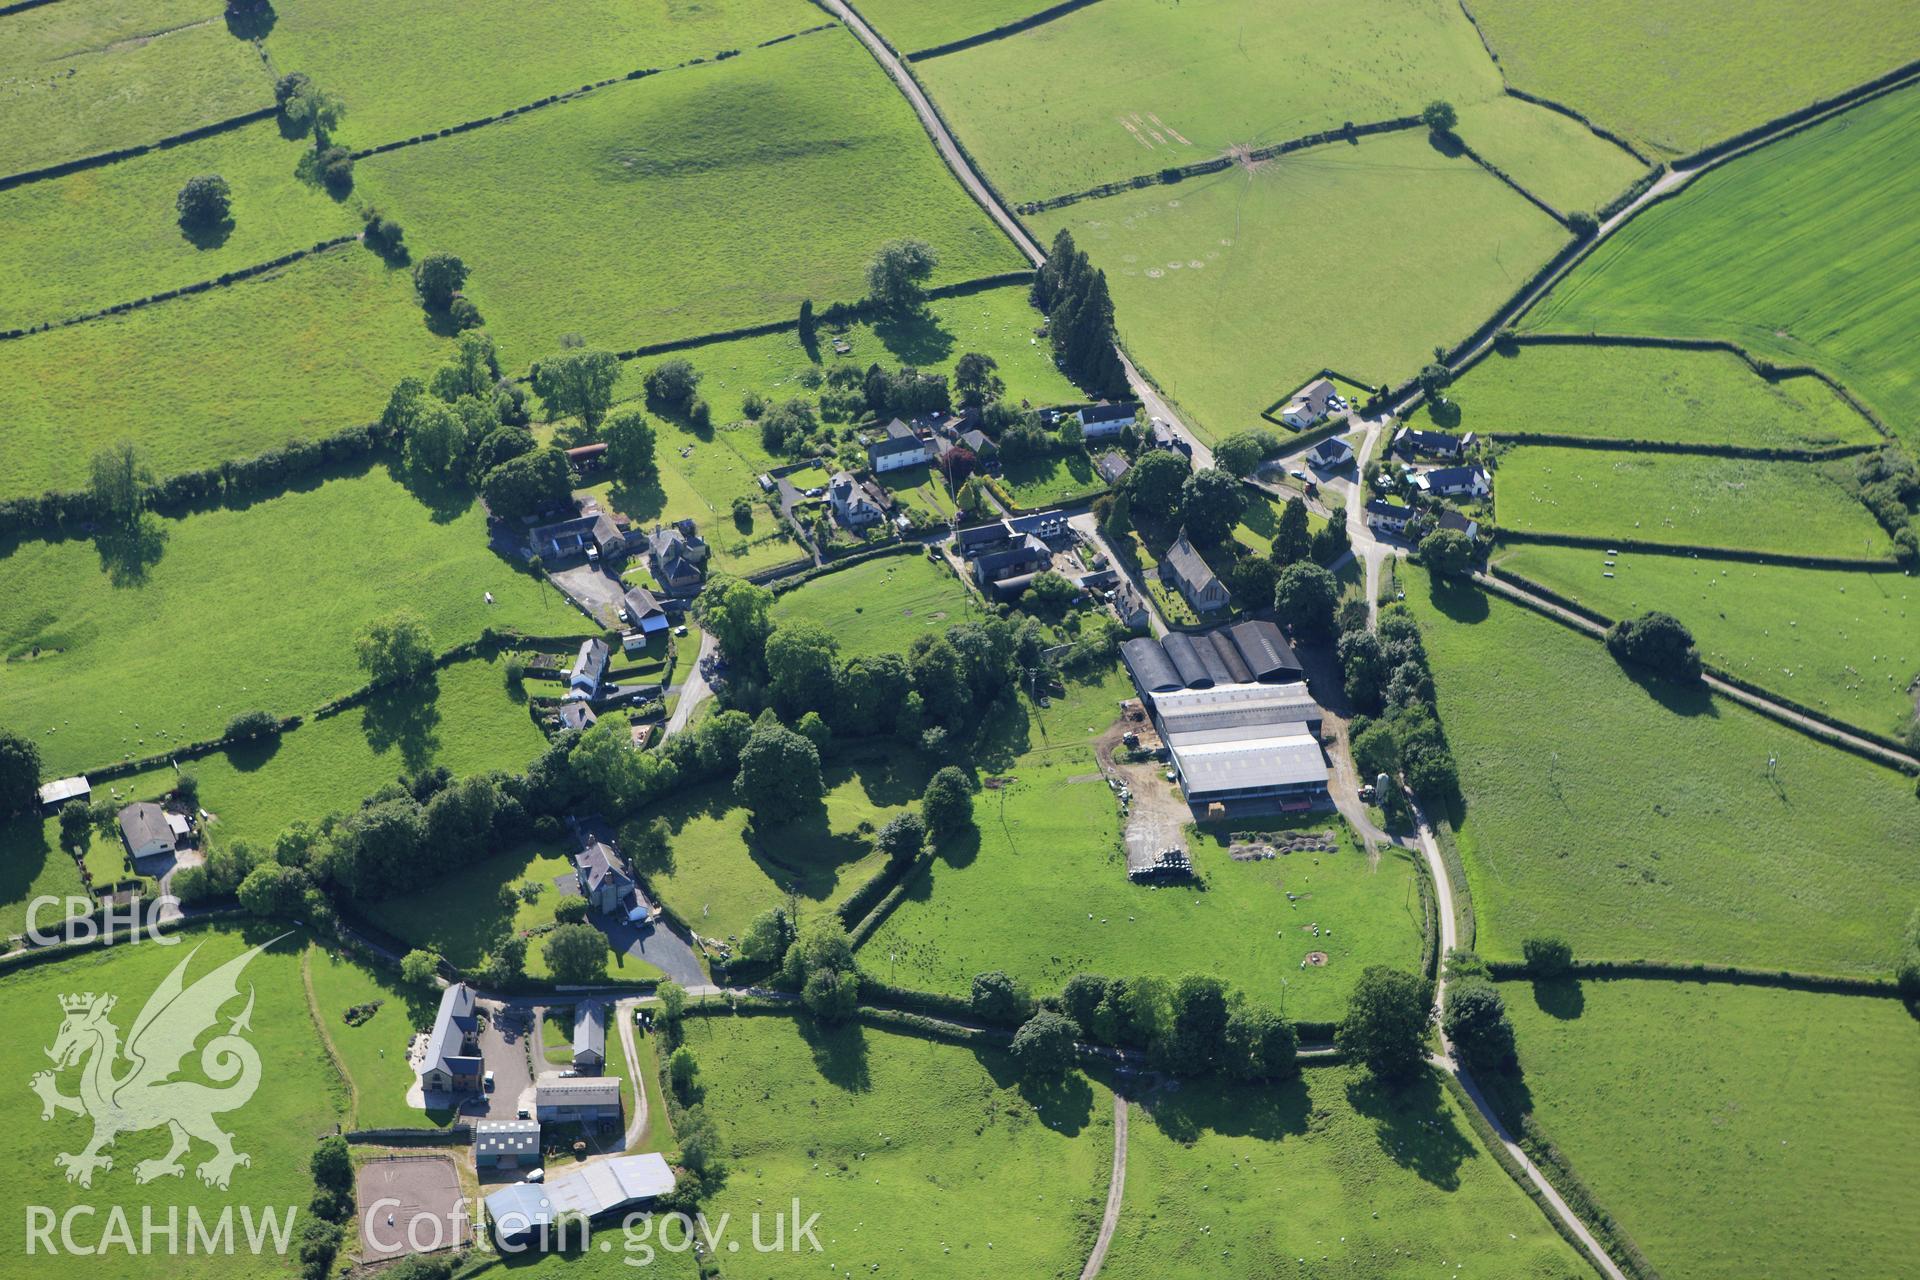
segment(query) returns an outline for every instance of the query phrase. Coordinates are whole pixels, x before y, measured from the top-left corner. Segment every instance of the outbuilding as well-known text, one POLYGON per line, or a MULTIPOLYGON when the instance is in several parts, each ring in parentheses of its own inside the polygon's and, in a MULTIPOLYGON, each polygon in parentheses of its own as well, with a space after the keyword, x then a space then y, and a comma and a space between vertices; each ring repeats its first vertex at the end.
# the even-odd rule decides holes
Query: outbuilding
POLYGON ((538 1166, 541 1157, 540 1137, 541 1125, 535 1120, 495 1120, 483 1119, 475 1122, 473 1131, 475 1164, 477 1168, 513 1169, 538 1166))

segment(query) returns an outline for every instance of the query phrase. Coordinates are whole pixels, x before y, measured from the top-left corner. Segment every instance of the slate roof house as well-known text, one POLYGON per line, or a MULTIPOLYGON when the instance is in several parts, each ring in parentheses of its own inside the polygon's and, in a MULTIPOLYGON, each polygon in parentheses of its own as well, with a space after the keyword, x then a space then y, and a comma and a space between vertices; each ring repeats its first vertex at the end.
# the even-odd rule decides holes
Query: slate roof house
POLYGON ((476 1091, 482 1087, 484 1063, 478 1041, 478 1022, 474 989, 464 983, 455 983, 443 991, 420 1071, 423 1090, 442 1092, 476 1091))
POLYGON ((1365 513, 1366 522, 1371 527, 1395 534, 1403 534, 1408 524, 1417 514, 1414 508, 1376 497, 1366 504, 1365 513))
POLYGON ((575 662, 569 671, 567 692, 563 697, 568 700, 590 700, 597 696, 610 656, 610 649, 603 639, 594 638, 582 642, 575 662))
POLYGON ((576 1005, 572 1049, 572 1065, 577 1071, 599 1073, 605 1066, 606 1007, 597 1001, 583 1000, 576 1005))
POLYGON ((1124 454, 1111 449, 1095 459, 1094 466, 1097 473, 1104 482, 1110 486, 1118 483, 1130 468, 1130 463, 1124 454))
POLYGON ((1450 507, 1440 509, 1436 524, 1439 529, 1460 532, 1470 540, 1478 541, 1479 527, 1477 521, 1469 518, 1450 507))
POLYGON ((1159 570, 1162 581, 1178 590, 1196 612, 1205 613, 1225 608, 1230 600, 1229 590, 1218 578, 1190 542, 1183 529, 1160 561, 1159 570))
POLYGON ((1077 415, 1085 439, 1102 439, 1117 436, 1133 423, 1139 405, 1132 401, 1104 402, 1081 409, 1077 415))
POLYGON ((1303 429, 1316 423, 1326 416, 1336 389, 1331 381, 1321 378, 1301 389, 1283 408, 1280 415, 1283 422, 1297 429, 1303 429))
POLYGON ((870 469, 876 473, 896 470, 930 461, 927 444, 905 421, 895 418, 886 424, 881 435, 867 444, 867 452, 870 469))
POLYGON ((597 722, 597 716, 585 701, 562 702, 556 714, 563 728, 583 731, 597 722))
POLYGON ((130 853, 135 859, 175 852, 177 847, 176 830, 167 813, 160 805, 149 802, 138 802, 122 809, 118 815, 118 825, 130 853))
POLYGON ((672 593, 686 593, 698 588, 703 578, 709 551, 708 544, 698 535, 693 519, 683 519, 664 527, 657 527, 647 536, 651 566, 661 587, 672 593))
POLYGON ((972 566, 976 582, 984 588, 1001 580, 1036 572, 1047 567, 1051 562, 1051 551, 1039 537, 1027 533, 1002 549, 983 552, 973 560, 972 566))
POLYGON ((613 557, 623 554, 627 545, 627 536, 621 532, 611 515, 604 511, 597 510, 535 528, 528 533, 528 544, 532 553, 550 560, 561 560, 586 553, 590 547, 604 557, 613 557))
POLYGON ((1337 470, 1352 464, 1355 457, 1354 451, 1344 438, 1330 437, 1317 444, 1306 456, 1306 461, 1313 467, 1324 470, 1337 470))
POLYGON ((957 550, 964 557, 970 558, 986 550, 1008 541, 1013 536, 1004 519, 959 529, 953 535, 957 550))
POLYGON ((653 594, 643 586, 635 585, 627 591, 623 600, 622 612, 628 625, 643 635, 650 635, 666 630, 670 623, 664 608, 653 594))
POLYGON ((624 910, 625 901, 635 892, 635 882, 627 873, 613 849, 601 842, 595 840, 575 855, 579 891, 594 910, 609 914, 624 910))
POLYGON ((1403 427, 1395 435, 1391 448, 1392 453, 1407 460, 1422 457, 1458 459, 1474 444, 1476 437, 1470 432, 1463 435, 1403 427))
POLYGON ((1491 493, 1490 477, 1482 467, 1475 465, 1445 468, 1438 468, 1411 476, 1412 482, 1417 489, 1439 496, 1452 497, 1460 496, 1485 497, 1491 493))
POLYGON ((835 516, 849 529, 860 529, 882 522, 885 517, 884 511, 868 492, 865 486, 851 472, 841 471, 834 474, 828 485, 828 499, 835 516))

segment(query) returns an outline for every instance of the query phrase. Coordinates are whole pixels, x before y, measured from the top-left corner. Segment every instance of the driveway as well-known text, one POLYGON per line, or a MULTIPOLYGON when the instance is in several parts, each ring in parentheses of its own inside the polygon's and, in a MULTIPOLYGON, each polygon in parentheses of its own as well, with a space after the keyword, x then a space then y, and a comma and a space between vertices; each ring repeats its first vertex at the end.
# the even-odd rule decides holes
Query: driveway
POLYGON ((513 1006, 482 1006, 487 1014, 486 1025, 479 1038, 486 1069, 494 1072, 495 1089, 471 1099, 460 1109, 463 1118, 513 1119, 521 1093, 531 1085, 532 1073, 528 1053, 529 1030, 537 1037, 537 1028, 527 1010, 513 1006))
POLYGON ((609 628, 619 628, 618 612, 625 595, 625 585, 596 565, 583 560, 564 569, 549 569, 550 580, 564 593, 609 628))

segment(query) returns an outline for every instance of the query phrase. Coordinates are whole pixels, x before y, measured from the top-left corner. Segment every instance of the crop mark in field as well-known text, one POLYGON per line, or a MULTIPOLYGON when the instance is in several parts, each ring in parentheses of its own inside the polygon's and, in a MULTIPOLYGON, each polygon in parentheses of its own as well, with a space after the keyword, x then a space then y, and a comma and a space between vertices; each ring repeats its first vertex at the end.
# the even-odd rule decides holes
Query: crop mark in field
POLYGON ((1176 143, 1190 147, 1195 145, 1153 113, 1134 112, 1117 118, 1122 127, 1137 141, 1149 151, 1173 147, 1176 143))

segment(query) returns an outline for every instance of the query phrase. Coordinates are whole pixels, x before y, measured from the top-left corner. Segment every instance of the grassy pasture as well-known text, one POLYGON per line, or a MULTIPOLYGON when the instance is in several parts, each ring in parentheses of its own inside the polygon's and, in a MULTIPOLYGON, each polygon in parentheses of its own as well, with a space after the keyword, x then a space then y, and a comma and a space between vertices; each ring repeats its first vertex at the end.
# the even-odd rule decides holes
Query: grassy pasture
POLYGON ((862 17, 902 55, 994 29, 1050 7, 1046 0, 865 0, 857 7, 862 17))
POLYGON ((1467 429, 1491 436, 1546 434, 1602 440, 1645 440, 1687 444, 1812 449, 1882 441, 1872 424, 1818 378, 1797 377, 1768 382, 1732 353, 1621 346, 1561 346, 1516 344, 1483 360, 1447 391, 1448 403, 1437 420, 1425 402, 1406 421, 1416 429, 1467 429))
POLYGON ((1569 11, 1524 0, 1472 0, 1472 11, 1512 85, 1572 106, 1658 157, 1678 156, 1859 84, 1902 65, 1920 35, 1920 16, 1909 7, 1868 0, 1841 0, 1816 7, 1779 4, 1757 6, 1734 0, 1704 0, 1678 11, 1652 0, 1598 0, 1569 11))
POLYGON ((1495 484, 1501 526, 1516 531, 1630 538, 1680 545, 1735 548, 1797 554, 1866 557, 1891 555, 1891 541, 1851 490, 1852 460, 1812 463, 1524 445, 1503 453, 1495 484))
POLYGON ((1121 338, 1187 411, 1203 435, 1214 440, 1248 427, 1267 427, 1259 413, 1323 366, 1377 384, 1412 375, 1437 345, 1463 339, 1565 241, 1559 225, 1469 161, 1440 154, 1419 134, 1332 145, 1277 160, 1252 173, 1242 169, 1080 204, 1029 219, 1043 241, 1063 226, 1108 274, 1121 338))
POLYGON ((1502 987, 1515 1027, 1534 1115, 1596 1195, 1663 1273, 1713 1280, 1775 1275, 1838 1277, 1901 1272, 1920 1249, 1920 1222, 1902 1208, 1903 1192, 1920 1173, 1920 1157, 1906 1137, 1920 1128, 1920 1029, 1895 1000, 1738 986, 1620 980, 1502 987))
POLYGON ((203 0, 153 0, 134 7, 109 0, 65 0, 0 18, 0 175, 22 172, 94 154, 144 143, 273 104, 272 77, 251 46, 228 32, 217 5, 203 0))
POLYGON ((1021 509, 1040 510, 1057 504, 1076 501, 1103 491, 1107 487, 1094 470, 1090 454, 1078 448, 1074 452, 1020 460, 1005 464, 1000 483, 1021 509))
POLYGON ((320 436, 376 418, 398 377, 431 369, 443 344, 427 330, 409 275, 350 245, 242 283, 101 320, 0 343, 0 418, 7 422, 8 448, 0 454, 0 497, 84 485, 88 458, 96 449, 126 438, 143 445, 156 472, 166 474, 256 454, 296 436, 320 436))
MULTIPOLYGON (((21 1086, 9 1101, 0 1149, 13 1173, 19 1203, 47 1206, 57 1215, 76 1205, 100 1205, 96 1213, 75 1218, 75 1240, 98 1244, 110 1204, 122 1204, 133 1226, 135 1246, 111 1248, 111 1273, 134 1280, 180 1275, 181 1259, 167 1254, 163 1236, 151 1255, 137 1252, 142 1208, 151 1207, 155 1224, 165 1224, 170 1207, 180 1211, 180 1250, 185 1251, 188 1206, 196 1208, 210 1227, 224 1209, 234 1209, 235 1251, 203 1253, 192 1262, 194 1274, 220 1278, 295 1275, 296 1256, 246 1252, 238 1206, 285 1214, 295 1206, 303 1220, 314 1189, 307 1162, 316 1140, 332 1132, 347 1108, 344 1086, 318 1043, 300 978, 300 956, 308 942, 296 932, 250 962, 239 978, 240 996, 222 1007, 221 1031, 253 999, 247 1039, 260 1056, 260 1085, 249 1101, 215 1117, 250 1163, 233 1170, 227 1191, 206 1187, 195 1171, 213 1149, 197 1139, 182 1160, 183 1175, 135 1183, 137 1164, 166 1155, 170 1138, 164 1126, 123 1133, 109 1150, 114 1167, 96 1172, 90 1190, 66 1181, 53 1153, 82 1151, 94 1127, 89 1117, 63 1112, 42 1123, 39 1103, 24 1087, 29 1077, 50 1066, 44 1050, 53 1044, 63 1019, 58 997, 79 992, 113 992, 120 998, 110 1017, 124 1041, 142 1007, 171 969, 190 958, 186 980, 189 984, 281 930, 256 924, 245 929, 209 928, 182 933, 179 946, 115 946, 10 974, 0 988, 0 1014, 16 1031, 0 1049, 0 1064, 21 1086)), ((72 1275, 72 1257, 16 1248, 7 1274, 29 1280, 72 1275)), ((199 1053, 187 1052, 177 1079, 202 1082, 217 1095, 222 1087, 203 1071, 199 1053)), ((69 1097, 79 1090, 80 1071, 68 1069, 57 1082, 69 1097)))
MULTIPOLYGON (((1726 339, 1777 363, 1815 365, 1845 384, 1913 447, 1920 446, 1920 375, 1910 358, 1910 336, 1920 319, 1920 294, 1908 286, 1920 268, 1920 226, 1909 185, 1897 179, 1920 165, 1920 92, 1907 90, 1883 97, 1703 175, 1681 194, 1635 218, 1579 266, 1522 324, 1536 329, 1726 339)), ((1913 11, 1849 4, 1843 10, 1874 11, 1874 21, 1920 22, 1913 11)), ((1728 66, 1758 86, 1772 83, 1736 62, 1728 66)), ((1689 11, 1717 24, 1719 5, 1689 11)), ((1893 48, 1879 39, 1858 47, 1893 48)))
MULTIPOLYGON (((493 769, 523 769, 544 747, 546 741, 521 704, 507 697, 500 662, 475 659, 441 669, 434 681, 405 688, 283 736, 275 747, 227 750, 182 765, 199 779, 200 805, 218 816, 209 833, 212 840, 268 842, 295 820, 315 820, 337 810, 356 807, 360 800, 400 775, 442 764, 457 776, 493 769)), ((111 796, 127 801, 155 796, 173 787, 174 772, 165 765, 96 787, 95 799, 111 796)))
POLYGON ((803 918, 838 906, 882 868, 885 860, 870 846, 873 833, 889 819, 917 804, 931 771, 914 753, 843 755, 822 763, 827 794, 820 810, 765 831, 752 826, 749 811, 738 804, 729 785, 699 787, 658 807, 647 816, 665 816, 673 832, 666 866, 637 868, 658 897, 701 935, 738 938, 757 914, 771 906, 790 905, 803 918))
POLYGON ((1431 1077, 1397 1093, 1380 1088, 1354 1067, 1311 1067, 1300 1079, 1264 1089, 1210 1082, 1131 1103, 1125 1202, 1103 1274, 1119 1280, 1198 1280, 1226 1274, 1362 1278, 1444 1276, 1573 1280, 1591 1273, 1479 1144, 1456 1105, 1431 1077))
POLYGON ((443 247, 459 253, 474 271, 468 287, 500 343, 503 362, 518 367, 555 350, 567 332, 615 349, 791 316, 808 296, 820 304, 864 295, 864 266, 882 242, 902 235, 925 239, 941 254, 935 284, 1021 268, 1025 261, 944 169, 905 102, 854 37, 836 28, 730 60, 616 87, 510 122, 363 161, 355 171, 363 194, 398 212, 417 251, 443 247), (529 190, 567 191, 568 199, 528 202, 529 190))
POLYGON ((1009 200, 1036 200, 1211 158, 1234 146, 1257 147, 1342 126, 1413 114, 1436 97, 1462 104, 1500 95, 1500 76, 1457 6, 1440 0, 1360 0, 1335 7, 1298 0, 1189 0, 1176 6, 1153 0, 1105 0, 1044 25, 914 67, 959 136, 1009 200))
POLYGON ((406 1051, 412 1033, 430 1028, 434 1007, 423 995, 404 993, 393 974, 375 972, 317 942, 308 948, 302 961, 313 1017, 346 1072, 352 1087, 352 1106, 345 1120, 347 1128, 419 1128, 424 1121, 442 1125, 452 1119, 452 1111, 425 1112, 407 1105, 405 1098, 416 1077, 407 1064, 406 1051), (378 1001, 379 1007, 372 1017, 357 1026, 349 1026, 343 1015, 348 1008, 378 1001))
POLYGON ((1565 935, 1578 956, 1755 965, 1825 972, 1879 974, 1890 966, 1900 925, 1920 897, 1920 871, 1907 854, 1920 840, 1920 810, 1911 779, 1830 747, 1720 699, 1629 678, 1597 641, 1469 588, 1432 590, 1424 574, 1406 582, 1407 601, 1421 620, 1438 690, 1439 710, 1458 764, 1466 808, 1457 832, 1478 924, 1477 950, 1493 958, 1518 958, 1523 938, 1550 931, 1565 935))
POLYGON ((972 617, 978 607, 971 593, 944 562, 936 565, 919 556, 900 555, 873 560, 814 580, 777 598, 772 615, 777 626, 802 621, 824 627, 839 643, 841 654, 905 653, 915 637, 926 632, 939 633, 972 617))
POLYGON ((371 146, 460 123, 644 68, 656 69, 741 48, 819 23, 822 14, 801 0, 589 0, 583 3, 515 3, 511 0, 432 0, 400 10, 336 0, 296 0, 283 5, 266 47, 279 68, 304 71, 344 100, 349 110, 339 134, 351 146, 371 146))
MULTIPOLYGON (((67 898, 84 896, 86 892, 72 858, 58 847, 59 831, 57 820, 29 816, 16 818, 0 825, 0 937, 20 936, 25 933, 30 902, 39 897, 67 898)), ((39 925, 51 930, 65 914, 63 907, 40 912, 39 925)))
POLYGON ((0 561, 0 595, 11 603, 0 617, 0 691, 10 726, 35 737, 48 770, 58 775, 217 736, 240 711, 305 712, 366 682, 351 649, 359 626, 404 604, 426 621, 440 649, 473 639, 488 625, 563 636, 585 625, 550 588, 515 570, 489 550, 478 504, 438 519, 380 468, 269 498, 240 510, 219 508, 163 522, 167 537, 159 559, 132 580, 91 541, 25 542, 0 561), (293 580, 275 571, 299 566, 293 580))
POLYGON ((1899 572, 1869 573, 1755 565, 1626 551, 1616 558, 1613 580, 1605 577, 1600 550, 1519 544, 1502 552, 1501 566, 1612 617, 1632 617, 1652 608, 1670 612, 1688 624, 1708 662, 1827 714, 1882 734, 1899 735, 1914 719, 1915 695, 1907 689, 1920 671, 1920 584, 1899 572))
MULTIPOLYGON (((742 1232, 758 1207, 767 1216, 797 1195, 807 1214, 820 1214, 816 1234, 836 1274, 878 1272, 919 1277, 998 1275, 1038 1277, 1078 1274, 1103 1208, 1113 1149, 1112 1104, 1108 1090, 1078 1074, 1036 1099, 1023 1094, 1008 1056, 854 1025, 831 1029, 785 1015, 690 1019, 685 1041, 698 1058, 706 1108, 720 1128, 728 1178, 704 1209, 712 1222, 727 1211, 742 1232)), ((760 1254, 744 1245, 725 1262, 731 1280, 818 1270, 822 1255, 760 1254)))
POLYGON ((276 123, 267 121, 177 147, 0 193, 0 217, 11 232, 0 244, 0 274, 10 285, 0 303, 0 330, 57 321, 244 268, 324 240, 360 230, 352 210, 294 177, 302 145, 281 140, 276 123), (179 228, 174 198, 188 179, 200 173, 222 174, 233 188, 233 225, 230 235, 194 242, 179 228))
POLYGON ((1632 184, 1647 169, 1630 154, 1567 116, 1504 94, 1460 107, 1459 135, 1487 161, 1562 213, 1599 208, 1632 184))

